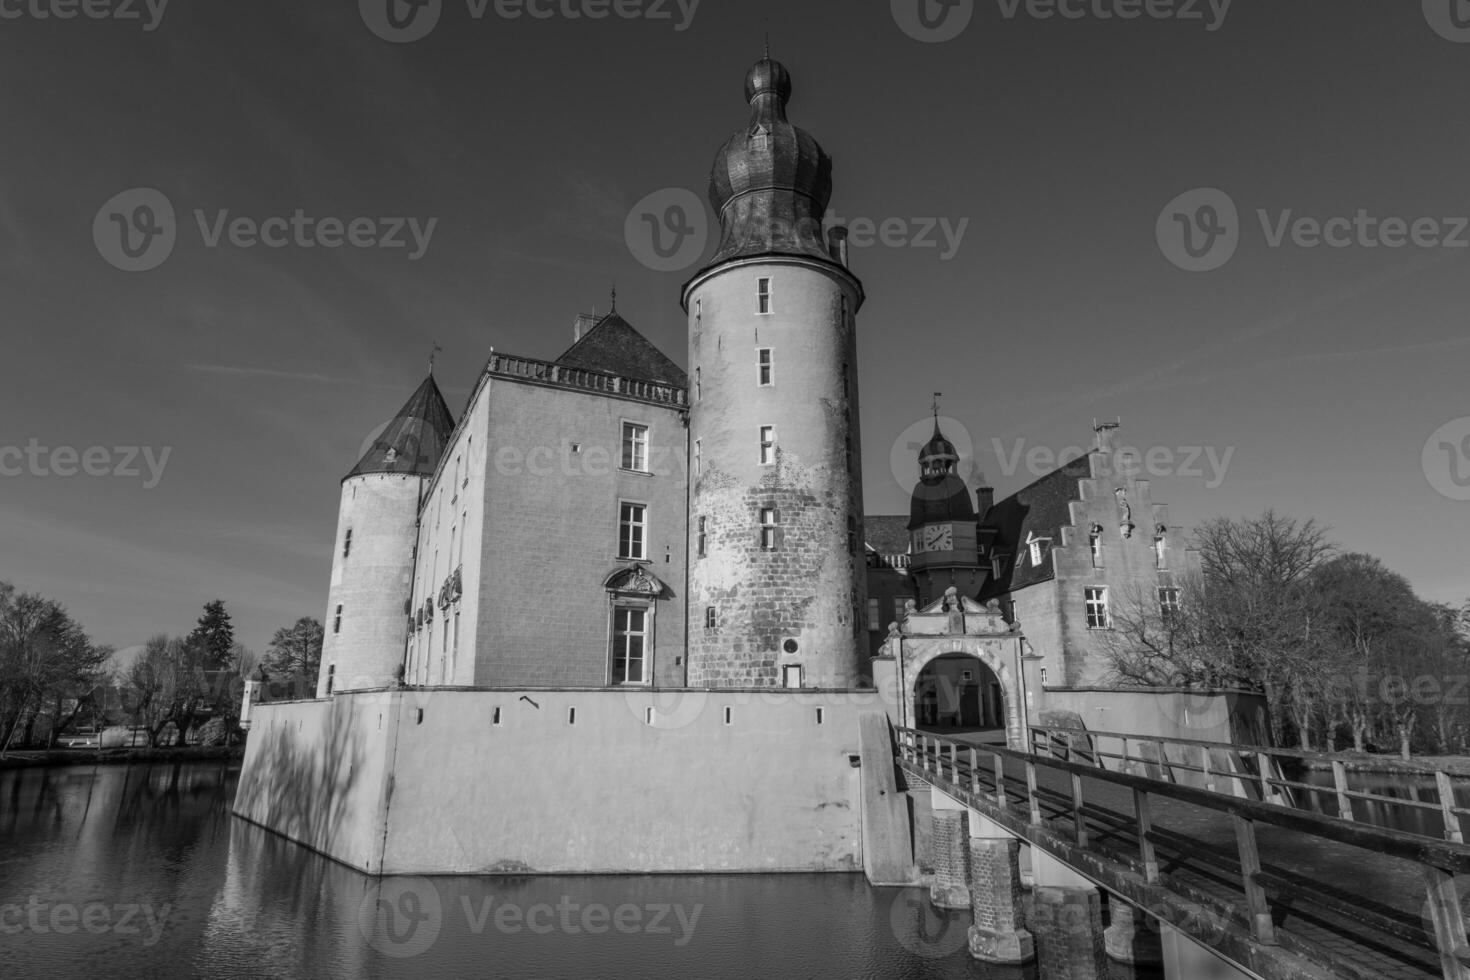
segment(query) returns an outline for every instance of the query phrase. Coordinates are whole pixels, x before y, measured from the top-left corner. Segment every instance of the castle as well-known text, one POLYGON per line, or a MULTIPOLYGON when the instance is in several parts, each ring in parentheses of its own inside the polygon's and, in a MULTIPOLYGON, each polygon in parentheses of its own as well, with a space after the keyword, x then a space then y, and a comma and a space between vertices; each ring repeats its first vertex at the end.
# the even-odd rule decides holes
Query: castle
POLYGON ((234 812, 369 873, 866 870, 874 881, 911 880, 909 815, 893 792, 889 725, 992 729, 1019 747, 1033 724, 1057 719, 1102 730, 1230 738, 1235 702, 1193 698, 1193 717, 1162 693, 1110 687, 1104 648, 1113 603, 1130 594, 1167 607, 1196 559, 1102 425, 1093 450, 1004 499, 966 485, 936 414, 933 437, 918 453, 909 515, 865 515, 862 496, 857 321, 865 290, 848 265, 845 234, 821 225, 832 191, 832 160, 813 137, 787 121, 791 75, 767 56, 744 79, 750 118, 716 153, 709 187, 722 232, 715 255, 681 290, 689 337, 687 373, 616 312, 575 318, 570 347, 550 360, 492 352, 459 419, 454 419, 430 373, 343 480, 316 699, 250 705, 241 713, 251 732, 234 812))

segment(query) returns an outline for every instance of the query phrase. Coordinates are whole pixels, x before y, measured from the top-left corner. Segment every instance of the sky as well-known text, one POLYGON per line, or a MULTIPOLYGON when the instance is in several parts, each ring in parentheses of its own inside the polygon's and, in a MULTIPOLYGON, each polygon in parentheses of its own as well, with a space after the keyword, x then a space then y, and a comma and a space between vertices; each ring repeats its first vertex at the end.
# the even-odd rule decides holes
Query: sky
POLYGON ((1460 603, 1470 596, 1470 400, 1466 397, 1470 127, 1455 100, 1470 72, 1470 35, 1447 0, 1172 0, 769 0, 390 0, 296 2, 0 0, 0 299, 7 351, 0 372, 0 580, 59 599, 98 641, 126 649, 157 633, 187 633, 207 600, 224 598, 243 642, 262 651, 277 627, 324 614, 340 482, 369 436, 421 382, 437 343, 436 376, 457 416, 491 349, 551 359, 569 344, 575 314, 606 309, 615 283, 618 311, 682 365, 688 360, 679 291, 700 260, 670 270, 639 234, 644 214, 706 234, 710 216, 681 201, 704 196, 714 152, 746 120, 742 79, 765 41, 795 77, 789 114, 834 156, 834 216, 854 228, 852 266, 868 292, 859 322, 862 447, 868 513, 904 512, 934 395, 973 482, 1012 492, 1091 439, 1094 419, 1122 419, 1118 441, 1136 448, 1176 525, 1276 511, 1328 525, 1338 546, 1377 555, 1428 599, 1460 603))

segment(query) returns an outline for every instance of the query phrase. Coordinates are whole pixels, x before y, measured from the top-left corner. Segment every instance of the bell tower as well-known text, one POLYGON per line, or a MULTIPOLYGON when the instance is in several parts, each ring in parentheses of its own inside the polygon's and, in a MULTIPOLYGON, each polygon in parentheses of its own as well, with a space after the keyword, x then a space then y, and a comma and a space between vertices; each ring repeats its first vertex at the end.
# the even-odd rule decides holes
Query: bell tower
POLYGON ((859 644, 865 642, 865 591, 855 317, 865 297, 860 281, 847 269, 844 230, 824 231, 822 220, 832 193, 831 159, 812 136, 787 121, 792 79, 783 64, 765 57, 749 69, 744 87, 750 118, 719 150, 710 177, 710 200, 721 222, 721 239, 715 256, 684 287, 682 302, 688 317, 690 375, 689 685, 699 687, 852 687, 860 677, 859 644))
POLYGON ((977 533, 977 516, 964 481, 956 472, 958 457, 957 449, 940 431, 936 402, 933 436, 919 451, 920 480, 912 494, 909 527, 913 572, 921 608, 939 598, 952 585, 963 595, 974 597, 983 585, 986 575, 981 566, 977 533))

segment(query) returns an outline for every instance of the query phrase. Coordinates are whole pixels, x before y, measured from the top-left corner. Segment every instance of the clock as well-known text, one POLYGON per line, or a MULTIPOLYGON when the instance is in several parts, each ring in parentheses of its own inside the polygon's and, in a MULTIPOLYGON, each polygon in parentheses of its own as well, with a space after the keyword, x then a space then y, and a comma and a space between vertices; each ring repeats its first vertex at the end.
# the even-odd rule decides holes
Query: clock
POLYGON ((953 551, 953 525, 933 525, 925 528, 924 537, 925 551, 953 551))

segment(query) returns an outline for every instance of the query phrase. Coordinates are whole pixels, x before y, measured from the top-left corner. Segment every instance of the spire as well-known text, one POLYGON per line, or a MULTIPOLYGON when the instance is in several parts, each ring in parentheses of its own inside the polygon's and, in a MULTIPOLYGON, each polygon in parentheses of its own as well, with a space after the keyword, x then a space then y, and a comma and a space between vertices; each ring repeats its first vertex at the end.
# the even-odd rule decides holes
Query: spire
POLYGON ((610 315, 615 315, 617 311, 616 307, 617 293, 615 281, 611 289, 611 302, 610 315))
POLYGON ((432 377, 435 363, 435 353, 442 352, 443 348, 435 342, 432 347, 429 359, 429 376, 432 377))
POLYGON ((453 418, 431 373, 376 437, 346 478, 375 473, 395 473, 428 476, 434 472, 455 425, 453 418))

